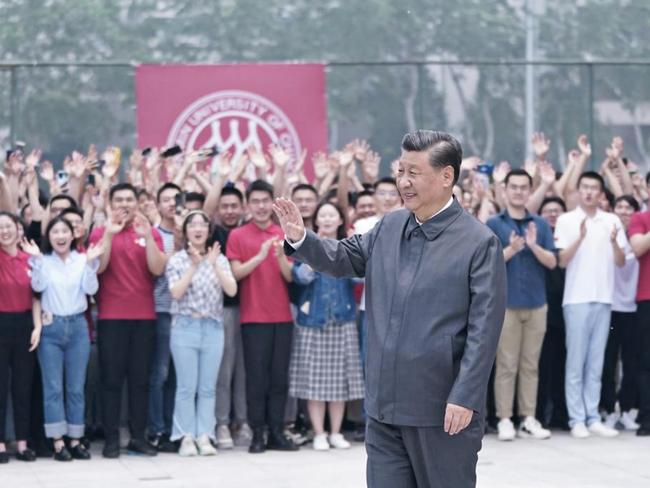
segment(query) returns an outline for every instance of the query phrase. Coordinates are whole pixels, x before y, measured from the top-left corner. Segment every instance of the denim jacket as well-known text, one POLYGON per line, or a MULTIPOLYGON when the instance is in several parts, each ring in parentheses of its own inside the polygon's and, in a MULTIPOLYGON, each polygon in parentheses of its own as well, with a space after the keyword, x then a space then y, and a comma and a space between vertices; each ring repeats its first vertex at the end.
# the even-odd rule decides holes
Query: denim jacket
POLYGON ((354 321, 356 316, 356 309, 353 292, 353 280, 346 278, 335 278, 322 273, 313 271, 310 266, 298 262, 294 265, 292 273, 294 282, 300 286, 298 305, 297 324, 304 327, 322 328, 329 322, 341 323, 354 321))

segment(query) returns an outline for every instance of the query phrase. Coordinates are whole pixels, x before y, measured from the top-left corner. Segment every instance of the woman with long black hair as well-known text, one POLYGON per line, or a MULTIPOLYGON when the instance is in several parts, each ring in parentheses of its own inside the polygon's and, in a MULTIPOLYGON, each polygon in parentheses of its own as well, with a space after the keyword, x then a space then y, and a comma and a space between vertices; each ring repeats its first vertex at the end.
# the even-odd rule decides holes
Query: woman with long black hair
POLYGON ((34 365, 34 350, 38 347, 41 329, 39 305, 32 292, 30 277, 29 256, 19 248, 21 223, 15 215, 7 212, 0 212, 0 464, 8 463, 9 459, 6 447, 5 423, 9 381, 11 376, 11 388, 13 404, 13 417, 17 442, 17 459, 24 461, 35 461, 36 454, 26 446, 30 430, 30 411, 34 365))
POLYGON ((58 461, 83 460, 90 459, 90 455, 80 441, 84 434, 84 417, 85 407, 84 388, 90 348, 90 339, 84 313, 88 307, 87 296, 96 293, 98 286, 97 271, 99 267, 99 257, 103 251, 102 246, 92 246, 83 254, 77 251, 73 225, 63 216, 57 216, 49 222, 44 235, 42 252, 34 242, 23 241, 23 248, 31 257, 32 271, 31 282, 33 290, 42 294, 41 299, 43 328, 40 346, 37 351, 43 379, 45 430, 46 436, 54 441, 54 459, 58 461), (64 443, 63 436, 70 438, 70 450, 64 443))

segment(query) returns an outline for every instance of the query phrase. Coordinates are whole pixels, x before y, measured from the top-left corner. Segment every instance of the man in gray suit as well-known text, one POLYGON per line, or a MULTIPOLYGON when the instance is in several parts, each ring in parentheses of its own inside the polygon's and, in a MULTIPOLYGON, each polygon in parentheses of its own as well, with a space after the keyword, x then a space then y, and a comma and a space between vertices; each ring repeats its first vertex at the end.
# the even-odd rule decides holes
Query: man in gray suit
POLYGON ((333 275, 366 277, 367 347, 366 369, 367 449, 367 482, 369 487, 470 488, 476 485, 476 464, 484 430, 484 413, 487 386, 505 313, 505 266, 500 241, 488 228, 466 213, 452 195, 452 190, 459 177, 462 152, 459 142, 447 133, 419 130, 404 136, 397 178, 397 183, 405 208, 386 215, 370 232, 340 241, 321 239, 305 228, 297 208, 288 200, 278 199, 274 208, 286 235, 285 251, 319 271, 333 275))

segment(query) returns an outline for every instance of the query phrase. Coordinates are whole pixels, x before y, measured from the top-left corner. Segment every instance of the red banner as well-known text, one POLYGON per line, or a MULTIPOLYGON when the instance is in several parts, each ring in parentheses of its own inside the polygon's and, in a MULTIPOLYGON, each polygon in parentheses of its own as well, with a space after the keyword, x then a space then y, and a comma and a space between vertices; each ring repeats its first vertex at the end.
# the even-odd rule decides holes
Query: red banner
MULTIPOLYGON (((141 65, 136 70, 136 86, 138 143, 140 148, 180 145, 185 151, 217 145, 221 151, 230 151, 236 161, 250 146, 266 152, 270 143, 279 144, 289 152, 293 163, 298 159, 303 149, 307 150, 307 162, 311 161, 312 152, 327 150, 327 125, 324 64, 236 64, 232 65, 141 65)), ((305 164, 307 176, 311 177, 311 165, 305 164)))

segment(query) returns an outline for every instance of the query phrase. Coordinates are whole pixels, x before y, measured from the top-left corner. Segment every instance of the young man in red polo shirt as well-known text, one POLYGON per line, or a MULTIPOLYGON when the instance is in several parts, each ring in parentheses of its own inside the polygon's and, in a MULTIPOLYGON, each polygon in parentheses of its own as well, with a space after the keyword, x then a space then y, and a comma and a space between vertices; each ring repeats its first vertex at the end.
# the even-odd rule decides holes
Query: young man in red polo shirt
POLYGON ((637 213, 632 216, 628 229, 630 244, 639 262, 639 276, 636 299, 638 306, 637 311, 639 335, 639 375, 638 379, 639 403, 639 412, 636 420, 640 427, 637 431, 637 436, 650 436, 650 211, 637 213))
POLYGON ((288 390, 288 371, 293 329, 287 285, 291 280, 291 264, 282 251, 284 234, 280 227, 272 222, 273 187, 266 182, 259 180, 251 183, 247 191, 248 208, 252 218, 250 222, 232 231, 228 239, 227 256, 230 260, 234 276, 240 283, 240 300, 241 326, 245 361, 248 419, 253 431, 253 439, 248 452, 261 453, 268 449, 294 451, 299 448, 283 435, 284 414, 288 390), (268 443, 264 443, 264 432, 268 425, 268 443))
POLYGON ((163 274, 166 263, 161 236, 137 210, 137 197, 135 188, 128 183, 113 185, 109 193, 110 216, 105 225, 94 230, 90 237, 90 244, 100 242, 105 246, 105 253, 100 257, 98 304, 98 342, 102 395, 102 408, 106 442, 103 452, 105 458, 119 458, 119 425, 122 390, 124 379, 128 378, 131 440, 128 450, 139 454, 156 455, 157 451, 145 441, 145 431, 147 420, 149 374, 155 334, 154 277, 163 274))

